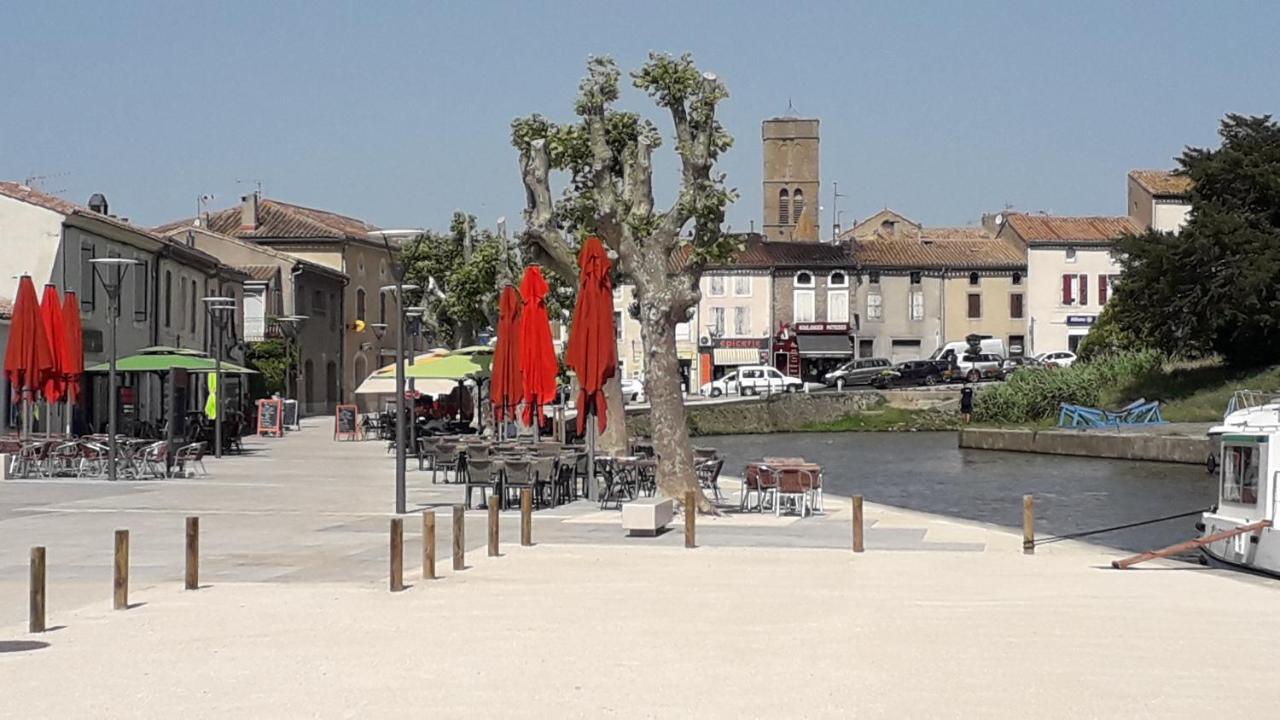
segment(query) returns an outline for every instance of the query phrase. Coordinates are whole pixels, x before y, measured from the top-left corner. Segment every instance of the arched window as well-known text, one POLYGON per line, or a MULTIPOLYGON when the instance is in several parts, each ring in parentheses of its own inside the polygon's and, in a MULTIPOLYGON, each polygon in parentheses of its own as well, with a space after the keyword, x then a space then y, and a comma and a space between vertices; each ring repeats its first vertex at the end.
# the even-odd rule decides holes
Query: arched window
POLYGON ((363 321, 365 320, 366 310, 366 291, 362 288, 358 288, 356 292, 356 316, 358 320, 363 321))
POLYGON ((792 195, 792 216, 793 224, 798 224, 802 216, 804 209, 804 196, 802 190, 797 188, 792 195))
POLYGON ((829 287, 837 288, 842 287, 848 287, 848 275, 843 271, 837 270, 830 273, 828 280, 829 287))
POLYGON ((977 286, 980 282, 980 278, 978 272, 973 272, 969 274, 968 284, 971 286, 977 286))
POLYGON ((1012 276, 1012 285, 1021 285, 1023 277, 1021 273, 1014 272, 1012 276))
POLYGON ((808 271, 801 271, 795 275, 794 283, 796 287, 814 287, 814 274, 808 271))
POLYGON ((781 225, 788 225, 790 221, 789 209, 790 205, 788 190, 784 189, 779 191, 778 222, 781 225))

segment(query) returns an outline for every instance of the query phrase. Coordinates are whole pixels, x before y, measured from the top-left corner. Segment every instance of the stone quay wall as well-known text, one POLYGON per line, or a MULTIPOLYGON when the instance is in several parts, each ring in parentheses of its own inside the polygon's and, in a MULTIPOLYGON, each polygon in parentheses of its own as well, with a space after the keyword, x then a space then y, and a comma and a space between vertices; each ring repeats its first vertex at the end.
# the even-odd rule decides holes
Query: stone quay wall
POLYGON ((987 428, 963 428, 959 434, 959 446, 963 448, 1119 459, 1170 462, 1203 465, 1214 448, 1208 438, 1203 436, 1096 430, 1042 430, 987 428))

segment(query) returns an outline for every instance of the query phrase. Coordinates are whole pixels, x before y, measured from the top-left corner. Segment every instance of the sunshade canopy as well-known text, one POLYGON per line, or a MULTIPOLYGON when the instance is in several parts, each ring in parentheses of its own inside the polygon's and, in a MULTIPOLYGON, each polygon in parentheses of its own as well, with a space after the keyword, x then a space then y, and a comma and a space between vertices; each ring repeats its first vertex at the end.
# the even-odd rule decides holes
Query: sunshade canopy
POLYGON ((515 419, 518 406, 522 399, 522 381, 519 360, 519 318, 521 302, 515 287, 508 285, 501 291, 499 303, 499 319, 490 390, 490 397, 495 418, 499 423, 515 419))
MULTIPOLYGON (((216 361, 198 351, 157 346, 142 349, 136 354, 117 359, 117 372, 165 372, 170 370, 179 369, 195 373, 211 373, 216 371, 216 361)), ((221 364, 221 373, 226 374, 258 374, 254 371, 224 359, 221 364)), ((86 372, 109 372, 109 363, 101 363, 85 369, 86 372)))
POLYGON ((54 370, 54 360, 45 332, 39 309, 39 303, 31 276, 25 275, 20 277, 11 318, 9 337, 4 362, 4 371, 14 391, 15 397, 21 397, 23 390, 33 393, 42 387, 46 379, 54 370))
POLYGON ((524 402, 523 417, 525 425, 532 425, 539 407, 555 403, 559 368, 551 336, 546 301, 549 288, 538 265, 527 267, 518 291, 523 304, 520 313, 518 326, 519 338, 519 364, 521 372, 521 385, 524 402))
POLYGON ((584 429, 587 415, 596 415, 599 432, 607 428, 607 413, 604 384, 617 373, 617 362, 610 260, 598 238, 592 236, 587 239, 579 254, 580 271, 577 298, 566 356, 566 360, 577 376, 581 389, 577 402, 579 432, 584 429))
POLYGON ((76 402, 79 392, 79 381, 84 372, 83 341, 79 301, 76 292, 69 290, 64 294, 63 319, 64 327, 65 353, 63 370, 66 378, 66 395, 72 403, 76 402))
POLYGON ((45 284, 40 307, 40 314, 53 363, 53 367, 42 385, 41 392, 45 399, 51 402, 60 402, 64 396, 66 387, 66 345, 64 321, 62 315, 62 302, 55 284, 45 284))
MULTIPOLYGON (((459 380, 471 377, 488 375, 492 358, 492 349, 483 347, 473 349, 469 348, 453 352, 449 355, 430 357, 417 361, 411 366, 405 365, 405 378, 459 380)), ((392 366, 378 371, 374 377, 394 377, 396 369, 392 366)))

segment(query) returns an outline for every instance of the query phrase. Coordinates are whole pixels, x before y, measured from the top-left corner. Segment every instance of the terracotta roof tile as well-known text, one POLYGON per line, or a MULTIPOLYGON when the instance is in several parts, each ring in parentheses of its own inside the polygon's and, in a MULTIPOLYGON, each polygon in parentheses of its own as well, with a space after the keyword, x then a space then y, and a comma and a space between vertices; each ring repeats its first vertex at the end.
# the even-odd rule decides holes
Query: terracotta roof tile
POLYGON ((1193 183, 1190 177, 1166 170, 1131 170, 1128 176, 1154 196, 1185 196, 1190 193, 1193 183))
POLYGON ((858 264, 865 267, 947 269, 1013 269, 1026 267, 1025 249, 1018 242, 1003 238, 997 238, 985 229, 976 227, 957 228, 922 228, 918 237, 893 238, 881 235, 855 241, 853 255, 858 264))
POLYGON ((737 267, 746 268, 801 267, 847 267, 853 264, 843 245, 807 242, 765 241, 761 234, 746 234, 743 248, 731 261, 708 266, 721 269, 737 267))
POLYGON ((274 265, 242 265, 235 268, 244 273, 254 280, 259 281, 269 281, 273 279, 279 271, 279 267, 274 265))
POLYGON ((1141 227, 1128 216, 1105 216, 1073 217, 1012 213, 1007 216, 1006 225, 1029 245, 1046 244, 1088 244, 1109 245, 1122 235, 1141 232, 1141 227))
MULTIPOLYGON (((351 217, 266 198, 261 198, 258 207, 258 227, 253 230, 241 230, 241 210, 239 205, 212 213, 207 218, 201 225, 214 232, 242 239, 366 239, 369 232, 380 228, 364 221, 351 217)), ((157 231, 163 233, 176 228, 193 224, 193 219, 185 219, 157 227, 157 231)))

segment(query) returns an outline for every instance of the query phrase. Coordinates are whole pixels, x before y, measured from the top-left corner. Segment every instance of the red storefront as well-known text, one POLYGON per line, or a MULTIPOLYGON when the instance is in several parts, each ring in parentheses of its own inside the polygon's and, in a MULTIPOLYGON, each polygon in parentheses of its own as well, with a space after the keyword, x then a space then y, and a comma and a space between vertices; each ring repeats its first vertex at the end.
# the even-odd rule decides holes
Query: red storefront
POLYGON ((852 326, 848 323, 830 322, 783 323, 772 343, 772 365, 785 374, 808 381, 820 382, 824 375, 853 357, 854 338, 852 326))

